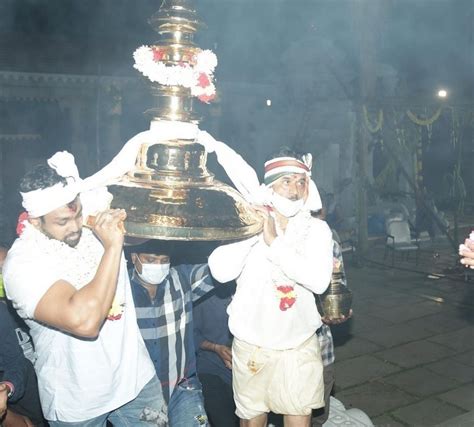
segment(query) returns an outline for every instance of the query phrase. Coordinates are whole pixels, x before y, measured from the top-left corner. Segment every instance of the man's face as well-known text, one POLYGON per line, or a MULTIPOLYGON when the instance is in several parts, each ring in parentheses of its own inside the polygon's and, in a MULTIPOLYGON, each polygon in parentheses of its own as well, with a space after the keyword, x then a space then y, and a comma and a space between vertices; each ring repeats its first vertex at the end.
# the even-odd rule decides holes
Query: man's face
POLYGON ((286 175, 278 179, 272 186, 273 191, 277 194, 290 200, 295 201, 305 198, 307 196, 308 186, 308 182, 307 175, 303 173, 297 174, 286 175))
POLYGON ((170 264, 170 256, 163 254, 139 253, 132 253, 131 258, 132 256, 132 261, 135 267, 140 274, 142 273, 142 264, 170 264))
POLYGON ((82 214, 82 206, 79 198, 76 198, 74 201, 45 215, 40 218, 34 218, 30 220, 32 224, 47 236, 52 239, 55 239, 65 243, 71 247, 75 247, 79 242, 81 237, 83 221, 82 214))

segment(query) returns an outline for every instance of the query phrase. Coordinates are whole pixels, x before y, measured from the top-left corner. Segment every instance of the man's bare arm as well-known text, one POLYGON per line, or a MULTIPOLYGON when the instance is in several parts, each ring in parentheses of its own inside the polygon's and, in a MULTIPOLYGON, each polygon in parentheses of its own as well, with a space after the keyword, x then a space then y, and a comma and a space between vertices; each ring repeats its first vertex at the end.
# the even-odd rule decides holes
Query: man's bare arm
POLYGON ((59 280, 53 284, 39 302, 35 311, 35 319, 43 323, 79 336, 92 338, 97 336, 104 321, 110 310, 116 290, 124 236, 119 224, 124 220, 126 215, 123 210, 110 210, 97 215, 94 232, 101 241, 104 247, 104 252, 93 280, 80 289, 76 289, 72 284, 64 280, 59 280))

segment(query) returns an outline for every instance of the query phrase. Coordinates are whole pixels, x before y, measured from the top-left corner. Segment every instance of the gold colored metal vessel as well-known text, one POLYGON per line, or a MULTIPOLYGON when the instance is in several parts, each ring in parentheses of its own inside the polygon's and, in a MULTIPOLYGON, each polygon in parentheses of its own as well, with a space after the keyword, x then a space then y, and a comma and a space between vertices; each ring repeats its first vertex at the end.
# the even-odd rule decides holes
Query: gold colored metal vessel
MULTIPOLYGON (((261 231, 262 225, 261 219, 236 190, 216 180, 206 167, 207 155, 203 146, 192 140, 178 140, 143 144, 137 159, 135 168, 118 182, 108 187, 113 196, 111 208, 124 208, 127 213, 125 228, 128 236, 169 240, 231 240, 249 237, 261 231)), ((202 25, 190 0, 164 0, 158 12, 149 21, 159 35, 159 41, 152 47, 159 49, 162 54, 161 60, 167 65, 188 63, 192 65, 193 57, 199 49, 193 42, 193 35, 202 25)), ((147 112, 151 117, 152 122, 161 120, 197 123, 198 118, 193 111, 193 98, 189 89, 179 86, 164 86, 151 82, 154 104, 147 112)))
POLYGON ((335 271, 332 275, 331 281, 325 293, 319 296, 320 302, 320 308, 324 317, 331 321, 341 319, 344 317, 348 317, 350 313, 352 302, 352 292, 343 284, 341 272, 335 271))

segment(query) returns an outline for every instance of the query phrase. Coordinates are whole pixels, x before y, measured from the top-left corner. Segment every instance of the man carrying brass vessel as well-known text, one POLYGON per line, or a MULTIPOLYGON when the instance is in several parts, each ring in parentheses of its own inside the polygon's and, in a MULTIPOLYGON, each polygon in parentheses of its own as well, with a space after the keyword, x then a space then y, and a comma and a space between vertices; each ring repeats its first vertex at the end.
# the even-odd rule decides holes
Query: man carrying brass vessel
MULTIPOLYGON (((237 281, 236 293, 228 309, 230 330, 234 337, 232 349, 232 366, 234 397, 241 426, 258 427, 266 425, 268 411, 283 414, 285 426, 310 427, 312 409, 324 407, 323 367, 318 339, 314 332, 323 325, 315 303, 314 294, 324 293, 329 283, 333 267, 331 231, 325 222, 311 216, 310 210, 320 209, 320 198, 317 209, 308 205, 310 197, 314 202, 316 188, 313 182, 312 195, 310 189, 311 156, 300 156, 290 151, 281 151, 265 163, 265 177, 266 207, 257 207, 263 218, 263 232, 247 240, 218 247, 210 256, 209 263, 212 275, 220 282, 237 281)), ((225 150, 204 137, 204 145, 208 151, 215 150, 219 160, 228 173, 225 150)), ((246 182, 239 189, 250 190, 251 185, 246 182)))
POLYGON ((124 235, 121 225, 126 215, 123 210, 105 210, 97 214, 92 230, 83 227, 83 207, 80 194, 84 187, 71 153, 61 152, 55 154, 47 163, 32 169, 24 177, 20 185, 23 202, 27 215, 18 229, 21 233, 9 252, 3 268, 6 293, 21 317, 25 319, 34 341, 38 357, 35 367, 37 372, 41 402, 44 414, 51 426, 105 426, 108 421, 115 426, 149 426, 151 420, 155 426, 166 426, 166 409, 160 384, 138 328, 128 276, 122 250, 124 235))

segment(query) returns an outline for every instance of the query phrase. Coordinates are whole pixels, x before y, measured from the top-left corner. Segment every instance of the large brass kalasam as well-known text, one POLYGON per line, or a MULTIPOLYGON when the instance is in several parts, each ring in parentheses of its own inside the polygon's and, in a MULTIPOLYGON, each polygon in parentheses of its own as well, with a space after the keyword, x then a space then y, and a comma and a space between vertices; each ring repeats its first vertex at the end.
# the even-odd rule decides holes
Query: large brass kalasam
MULTIPOLYGON (((125 231, 128 236, 149 239, 205 241, 242 239, 260 233, 262 226, 262 220, 237 191, 215 179, 206 167, 206 153, 203 146, 192 140, 178 139, 172 140, 150 141, 140 147, 134 169, 117 181, 107 187, 114 197, 110 207, 126 209, 125 231)), ((157 41, 152 47, 159 57, 154 61, 165 67, 195 67, 196 55, 202 50, 193 42, 193 35, 202 24, 196 13, 193 0, 164 0, 158 12, 149 21, 159 36, 157 41)), ((151 117, 151 128, 159 121, 175 122, 177 127, 182 126, 182 122, 196 125, 200 119, 193 109, 194 98, 190 88, 181 82, 172 85, 160 84, 152 80, 151 89, 154 104, 145 112, 151 117)))

